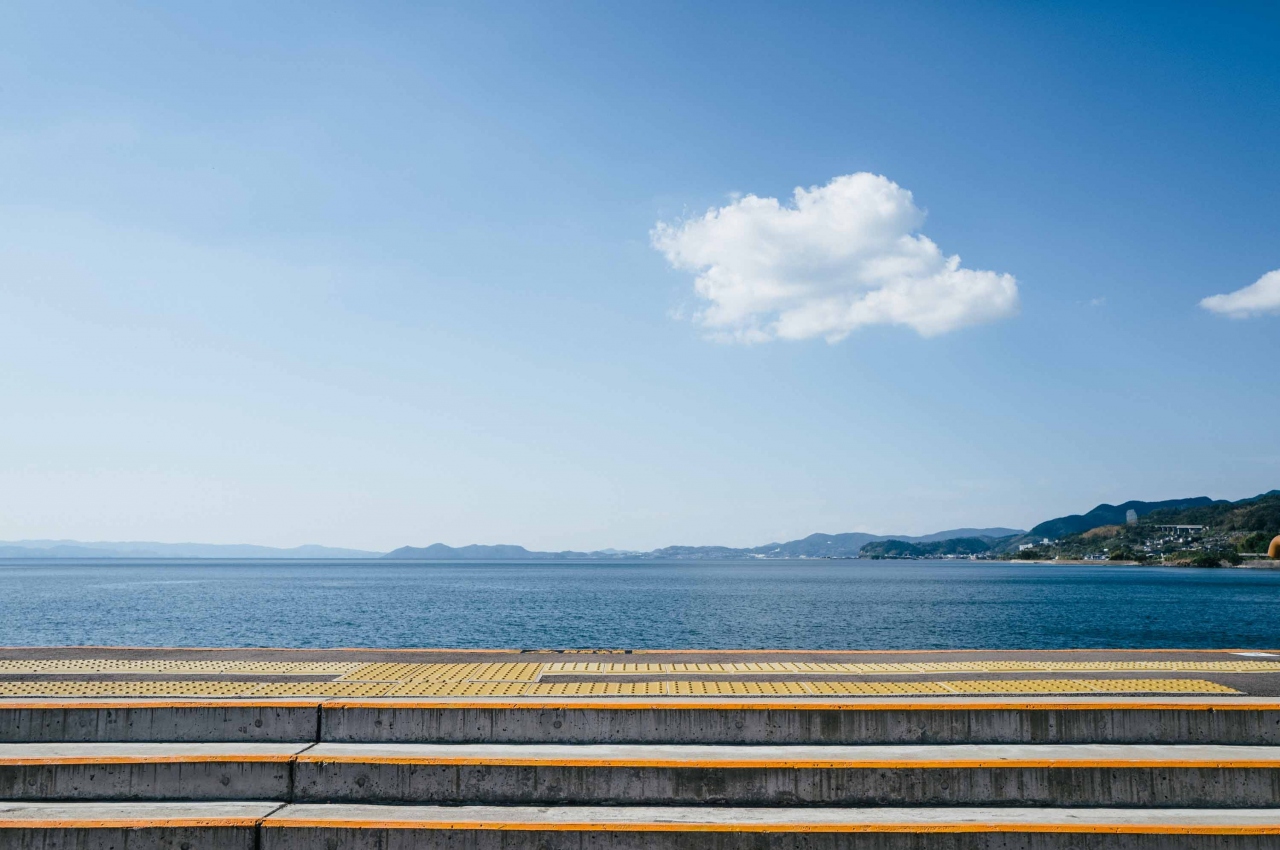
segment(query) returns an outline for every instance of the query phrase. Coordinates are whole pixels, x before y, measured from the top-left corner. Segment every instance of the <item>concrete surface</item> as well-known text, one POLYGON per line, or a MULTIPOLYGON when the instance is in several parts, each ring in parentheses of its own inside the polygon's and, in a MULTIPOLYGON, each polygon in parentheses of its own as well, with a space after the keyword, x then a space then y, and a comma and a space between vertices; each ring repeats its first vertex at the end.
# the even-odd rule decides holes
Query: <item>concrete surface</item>
POLYGON ((696 703, 603 701, 587 704, 536 702, 328 702, 321 706, 321 740, 328 742, 575 743, 771 744, 1059 743, 1207 743, 1280 746, 1280 702, 1249 704, 1249 710, 1229 710, 1238 703, 1223 699, 1201 701, 1094 699, 1049 702, 1032 700, 914 701, 842 701, 838 704, 720 700, 696 703))
POLYGON ((38 701, 0 700, 0 742, 102 741, 273 742, 310 742, 316 740, 318 724, 317 710, 318 700, 282 702, 264 701, 185 701, 109 700, 93 701, 64 699, 38 701))
POLYGON ((259 822, 280 805, 273 803, 22 803, 0 802, 0 846, 7 850, 257 850, 259 843, 259 822))
POLYGON ((843 806, 966 805, 1258 807, 1275 805, 1280 798, 1280 748, 1256 747, 1055 746, 809 747, 560 746, 430 745, 372 746, 321 744, 300 754, 294 769, 294 801, 524 805, 574 803, 624 805, 843 806))
POLYGON ((161 743, 91 744, 0 744, 0 800, 238 800, 246 798, 287 801, 291 793, 293 776, 292 755, 307 745, 291 744, 169 744, 161 743))
POLYGON ((262 830, 262 850, 299 850, 306 848, 406 850, 432 847, 522 850, 572 848, 628 848, 724 848, 788 848, 814 850, 976 850, 980 848, 1028 848, 1032 850, 1132 850, 1224 848, 1255 850, 1280 846, 1274 834, 1255 834, 1280 828, 1280 813, 1192 812, 1169 810, 1146 814, 1123 810, 889 809, 637 809, 589 807, 542 808, 314 806, 290 806, 267 819, 262 830))
POLYGON ((928 831, 990 830, 994 828, 1047 829, 1081 833, 1100 829, 1129 831, 1148 830, 1171 833, 1183 830, 1226 832, 1239 830, 1280 832, 1280 808, 1257 810, 1091 808, 1087 809, 1031 808, 758 808, 567 806, 552 807, 313 805, 298 804, 281 808, 263 821, 266 827, 304 826, 311 824, 343 824, 359 828, 383 826, 505 829, 536 827, 575 828, 609 827, 641 831, 657 831, 674 826, 693 829, 728 828, 745 831, 763 831, 796 827, 839 831, 896 826, 907 830, 928 831))
MULTIPOLYGON (((692 764, 728 767, 755 766, 800 767, 849 766, 872 767, 902 763, 939 763, 954 766, 1037 766, 1074 765, 1191 764, 1197 766, 1244 766, 1280 768, 1280 747, 1201 745, 1030 745, 782 746, 629 745, 485 744, 345 744, 321 743, 299 751, 298 761, 379 761, 409 763, 537 764, 579 764, 589 766, 666 766, 692 764)), ((11 753, 53 754, 90 752, 84 745, 15 747, 0 745, 0 762, 11 753)), ((127 752, 138 749, 137 745, 97 745, 92 752, 127 752)), ((198 752, 190 746, 154 745, 158 752, 198 752)), ((248 751, 235 745, 220 745, 217 749, 248 751)), ((267 749, 259 744, 255 751, 267 749)))

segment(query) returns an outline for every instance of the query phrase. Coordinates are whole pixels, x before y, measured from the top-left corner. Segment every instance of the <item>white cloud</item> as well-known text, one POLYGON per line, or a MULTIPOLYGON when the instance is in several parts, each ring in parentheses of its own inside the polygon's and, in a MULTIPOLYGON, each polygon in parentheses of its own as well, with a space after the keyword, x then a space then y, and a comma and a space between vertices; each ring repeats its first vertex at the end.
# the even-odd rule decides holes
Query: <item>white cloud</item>
POLYGON ((884 177, 866 172, 837 177, 823 187, 795 188, 791 205, 749 194, 697 218, 657 225, 651 233, 652 243, 675 268, 696 272, 695 291, 706 302, 695 318, 716 337, 750 342, 821 337, 836 342, 862 326, 881 324, 908 326, 928 337, 968 325, 1008 317, 1018 310, 1017 282, 1012 275, 961 268, 958 255, 945 256, 934 242, 918 232, 926 216, 914 203, 911 193, 884 177))
POLYGON ((1232 318, 1245 318, 1270 313, 1280 313, 1280 268, 1266 274, 1250 285, 1230 293, 1211 296, 1200 300, 1200 306, 1205 309, 1232 318))

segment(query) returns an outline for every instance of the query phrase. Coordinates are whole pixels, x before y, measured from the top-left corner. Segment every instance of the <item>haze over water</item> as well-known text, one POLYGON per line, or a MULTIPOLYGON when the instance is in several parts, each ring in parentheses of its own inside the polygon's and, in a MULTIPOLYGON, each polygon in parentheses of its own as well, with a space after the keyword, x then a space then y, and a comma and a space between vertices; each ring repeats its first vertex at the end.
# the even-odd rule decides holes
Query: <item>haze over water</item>
POLYGON ((476 563, 348 561, 89 561, 0 561, 0 645, 556 648, 778 648, 849 649, 1150 647, 1247 648, 1280 647, 1280 572, 962 562, 813 561, 476 563))

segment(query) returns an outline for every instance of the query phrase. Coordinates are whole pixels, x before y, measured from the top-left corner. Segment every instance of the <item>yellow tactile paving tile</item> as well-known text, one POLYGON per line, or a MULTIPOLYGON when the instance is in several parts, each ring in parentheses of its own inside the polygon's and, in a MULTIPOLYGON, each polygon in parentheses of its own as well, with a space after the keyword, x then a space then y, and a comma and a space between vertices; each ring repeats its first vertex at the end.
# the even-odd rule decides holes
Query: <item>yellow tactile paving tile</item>
POLYGON ((666 682, 576 682, 538 683, 528 686, 525 696, 664 696, 670 693, 668 689, 670 683, 666 682))
POLYGON ((952 681, 943 683, 948 688, 959 694, 971 695, 1018 694, 1044 694, 1051 695, 1077 693, 1081 694, 1098 693, 1204 693, 1239 694, 1239 691, 1206 680, 1170 679, 1131 679, 1127 680, 1071 679, 1047 679, 1043 680, 952 681))
POLYGON ((342 677, 342 681, 390 681, 405 682, 428 681, 502 681, 528 682, 537 681, 543 671, 544 665, 537 663, 465 663, 443 664, 381 663, 362 665, 342 677))
POLYGON ((412 681, 393 686, 387 695, 392 696, 490 697, 524 696, 530 683, 522 682, 450 682, 412 681))
POLYGON ((899 696, 922 695, 953 695, 959 692, 948 688, 941 683, 924 681, 904 682, 833 682, 818 681, 805 683, 816 696, 899 696))
POLYGON ((467 683, 459 682, 451 682, 429 681, 420 681, 394 683, 388 692, 388 696, 441 697, 459 696, 460 689, 467 683))
POLYGON ((239 661, 197 661, 158 659, 146 660, 100 659, 56 659, 0 660, 0 674, 53 674, 76 675, 144 673, 149 674, 227 675, 241 674, 284 675, 341 675, 355 670, 363 665, 346 662, 261 662, 239 661))
POLYGON ((1280 672, 1280 662, 1242 660, 1220 661, 1179 661, 1135 660, 1125 661, 1069 662, 1065 661, 979 661, 880 663, 774 662, 703 663, 699 664, 669 663, 633 664, 598 662, 557 662, 544 665, 544 675, 639 675, 652 674, 679 675, 683 674, 740 675, 756 674, 903 675, 964 673, 1143 672, 1232 673, 1280 672))
POLYGON ((225 672, 243 674, 286 675, 340 675, 355 669, 360 665, 353 663, 311 662, 232 662, 225 672))
POLYGON ((239 697, 251 696, 264 683, 254 682, 183 681, 157 681, 24 681, 0 682, 0 697, 239 697))
POLYGON ((457 663, 453 664, 421 664, 407 665, 415 669, 406 670, 402 675, 404 681, 424 680, 439 681, 464 681, 472 677, 479 669, 485 665, 477 663, 457 663))
POLYGON ((476 665, 481 669, 476 670, 467 679, 471 681, 517 681, 530 682, 537 681, 542 674, 544 665, 533 663, 496 663, 476 665))
POLYGON ((424 666, 440 666, 438 665, 425 665, 409 663, 371 663, 359 665, 353 670, 341 676, 339 681, 386 682, 398 682, 405 681, 411 678, 424 666))
POLYGON ((384 696, 396 686, 392 683, 326 682, 303 682, 289 683, 265 683, 252 692, 252 696, 265 697, 288 697, 311 696, 342 697, 375 697, 384 696))
POLYGON ((723 681, 675 681, 668 683, 671 695, 708 696, 806 696, 814 694, 805 686, 809 683, 793 682, 723 681))

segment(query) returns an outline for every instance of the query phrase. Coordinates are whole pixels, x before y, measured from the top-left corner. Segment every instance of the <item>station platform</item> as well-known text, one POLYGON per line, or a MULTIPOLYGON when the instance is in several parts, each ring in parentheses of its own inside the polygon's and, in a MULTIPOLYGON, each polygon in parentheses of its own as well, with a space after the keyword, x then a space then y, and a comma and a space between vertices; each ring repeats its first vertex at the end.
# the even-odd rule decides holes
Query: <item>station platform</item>
POLYGON ((179 848, 422 850, 426 848, 612 850, 647 848, 954 850, 969 848, 1280 848, 1280 650, 790 652, 150 649, 82 648, 0 648, 0 847, 152 850, 179 848))

